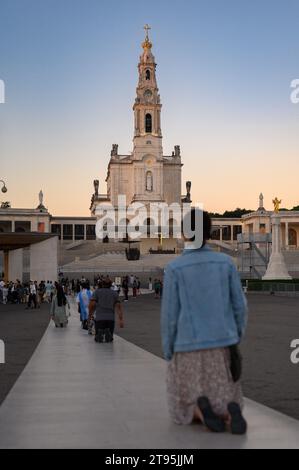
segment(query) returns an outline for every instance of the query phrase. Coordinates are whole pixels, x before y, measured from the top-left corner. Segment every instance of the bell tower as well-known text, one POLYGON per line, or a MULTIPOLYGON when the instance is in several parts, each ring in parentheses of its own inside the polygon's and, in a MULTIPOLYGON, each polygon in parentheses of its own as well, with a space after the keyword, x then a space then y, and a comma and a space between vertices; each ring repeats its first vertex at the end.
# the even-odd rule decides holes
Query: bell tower
POLYGON ((155 58, 152 52, 152 44, 150 41, 148 32, 151 29, 147 24, 144 28, 146 32, 146 36, 144 42, 142 43, 143 53, 140 57, 140 61, 138 66, 139 76, 136 99, 133 107, 135 120, 134 140, 134 149, 133 154, 135 159, 140 160, 145 153, 154 154, 157 159, 162 159, 163 155, 161 123, 161 110, 162 106, 160 102, 160 97, 156 77, 156 67, 155 58))

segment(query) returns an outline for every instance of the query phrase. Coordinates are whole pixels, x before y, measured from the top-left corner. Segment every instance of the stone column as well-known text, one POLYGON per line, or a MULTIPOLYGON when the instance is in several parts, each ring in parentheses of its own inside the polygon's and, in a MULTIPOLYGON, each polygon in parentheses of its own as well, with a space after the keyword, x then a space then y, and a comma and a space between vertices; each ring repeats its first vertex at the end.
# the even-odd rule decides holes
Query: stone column
POLYGON ((12 220, 11 225, 12 223, 11 228, 12 232, 15 232, 15 220, 12 220))
POLYGON ((285 247, 287 251, 289 248, 289 223, 287 222, 285 222, 285 247))
POLYGON ((23 249, 19 249, 15 250, 11 250, 9 253, 9 258, 8 275, 9 281, 14 281, 18 280, 23 281, 23 249))
POLYGON ((231 225, 231 242, 235 241, 234 240, 234 225, 231 225))
POLYGON ((58 237, 52 237, 47 240, 39 243, 34 244, 30 246, 30 279, 39 282, 43 280, 57 281, 58 273, 58 237))
POLYGON ((220 241, 223 241, 223 227, 220 227, 220 241))
POLYGON ((285 280, 292 279, 287 270, 284 258, 281 251, 281 221, 279 213, 275 213, 271 218, 272 224, 272 251, 267 270, 262 280, 285 280))
POLYGON ((87 238, 87 227, 85 223, 84 225, 84 239, 86 242, 87 238))
POLYGON ((10 251, 6 250, 4 252, 4 282, 7 283, 9 282, 9 252, 10 251))

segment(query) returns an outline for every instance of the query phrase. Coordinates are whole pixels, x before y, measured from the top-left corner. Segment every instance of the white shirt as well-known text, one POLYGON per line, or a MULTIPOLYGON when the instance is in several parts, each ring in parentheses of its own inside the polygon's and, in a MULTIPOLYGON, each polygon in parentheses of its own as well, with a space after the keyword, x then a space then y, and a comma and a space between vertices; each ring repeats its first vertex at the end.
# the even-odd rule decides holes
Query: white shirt
POLYGON ((36 294, 36 288, 35 284, 31 284, 30 287, 30 293, 32 294, 36 294))

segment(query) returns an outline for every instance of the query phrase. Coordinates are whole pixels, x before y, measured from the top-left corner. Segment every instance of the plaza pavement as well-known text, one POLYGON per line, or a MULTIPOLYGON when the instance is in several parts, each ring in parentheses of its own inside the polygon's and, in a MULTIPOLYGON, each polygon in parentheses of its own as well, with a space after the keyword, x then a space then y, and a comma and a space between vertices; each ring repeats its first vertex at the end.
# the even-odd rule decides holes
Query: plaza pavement
POLYGON ((144 449, 257 448, 299 448, 299 422, 247 399, 245 414, 249 424, 248 436, 233 436, 229 434, 212 434, 204 430, 202 426, 175 426, 168 418, 165 388, 165 361, 158 357, 117 336, 113 344, 97 344, 80 329, 77 313, 74 306, 68 329, 55 329, 51 323, 43 338, 24 371, 0 408, 0 448, 73 448, 144 449))

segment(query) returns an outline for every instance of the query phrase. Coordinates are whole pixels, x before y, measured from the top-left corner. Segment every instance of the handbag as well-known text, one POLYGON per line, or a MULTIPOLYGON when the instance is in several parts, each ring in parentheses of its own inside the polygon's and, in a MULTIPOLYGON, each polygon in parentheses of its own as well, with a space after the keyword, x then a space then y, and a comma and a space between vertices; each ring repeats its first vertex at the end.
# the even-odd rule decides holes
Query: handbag
POLYGON ((230 368, 232 377, 234 382, 236 382, 240 380, 242 373, 242 357, 238 344, 233 345, 229 346, 230 356, 230 368))

